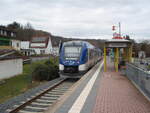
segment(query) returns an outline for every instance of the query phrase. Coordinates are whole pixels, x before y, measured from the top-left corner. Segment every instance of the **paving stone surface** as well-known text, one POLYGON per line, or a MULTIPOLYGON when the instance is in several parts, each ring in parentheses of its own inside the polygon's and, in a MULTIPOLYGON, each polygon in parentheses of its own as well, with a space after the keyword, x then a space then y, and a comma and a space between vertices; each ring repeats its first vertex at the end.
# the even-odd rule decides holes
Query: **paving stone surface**
POLYGON ((99 85, 99 87, 96 101, 95 105, 93 109, 93 113, 150 113, 150 103, 133 85, 128 79, 119 72, 114 72, 114 65, 112 62, 108 61, 107 64, 108 69, 107 72, 103 72, 99 85))

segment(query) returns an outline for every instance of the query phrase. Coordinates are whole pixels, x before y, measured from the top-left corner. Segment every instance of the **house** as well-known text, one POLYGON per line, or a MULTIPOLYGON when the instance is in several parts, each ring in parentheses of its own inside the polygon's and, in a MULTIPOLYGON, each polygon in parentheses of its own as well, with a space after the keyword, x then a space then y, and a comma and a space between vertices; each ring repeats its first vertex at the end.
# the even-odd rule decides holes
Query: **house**
POLYGON ((52 52, 52 48, 51 37, 49 36, 40 36, 36 37, 32 37, 32 38, 30 42, 30 48, 34 50, 36 54, 51 54, 52 52))
POLYGON ((20 50, 21 42, 20 40, 16 39, 16 32, 12 31, 13 30, 8 30, 7 28, 0 26, 0 48, 5 48, 3 49, 8 48, 12 48, 16 50, 20 50))
POLYGON ((26 56, 31 56, 36 54, 34 50, 32 49, 22 49, 20 50, 23 55, 26 56))
POLYGON ((52 48, 52 54, 58 56, 59 54, 59 42, 55 41, 57 40, 52 40, 52 46, 53 50, 52 48))
POLYGON ((21 49, 29 49, 30 45, 30 41, 21 41, 21 49))
POLYGON ((53 55, 54 55, 58 56, 59 54, 59 46, 54 46, 53 49, 53 55))
POLYGON ((36 54, 33 48, 32 50, 30 47, 30 41, 21 41, 21 50, 20 50, 22 54, 24 54, 26 56, 30 56, 36 54))
POLYGON ((52 49, 53 47, 52 51, 52 54, 58 56, 59 54, 59 46, 62 41, 60 37, 54 36, 56 37, 52 37, 51 39, 52 43, 52 49))
POLYGON ((11 47, 12 47, 16 50, 20 50, 21 48, 21 41, 16 39, 11 39, 11 47))

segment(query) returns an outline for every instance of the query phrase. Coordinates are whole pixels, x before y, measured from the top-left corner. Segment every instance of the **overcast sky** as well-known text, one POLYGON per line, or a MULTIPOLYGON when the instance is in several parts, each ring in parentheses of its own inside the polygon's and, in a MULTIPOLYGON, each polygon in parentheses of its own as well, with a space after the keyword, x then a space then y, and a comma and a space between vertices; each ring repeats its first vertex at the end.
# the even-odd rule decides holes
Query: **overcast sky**
POLYGON ((121 22, 122 28, 122 34, 128 34, 131 38, 138 39, 146 39, 150 38, 150 0, 0 0, 0 6, 1 4, 0 11, 1 11, 0 18, 0 24, 5 25, 16 21, 22 24, 26 24, 27 22, 31 23, 34 28, 44 30, 49 32, 55 35, 58 35, 66 37, 70 37, 93 38, 112 38, 112 25, 118 25, 118 22, 121 22))

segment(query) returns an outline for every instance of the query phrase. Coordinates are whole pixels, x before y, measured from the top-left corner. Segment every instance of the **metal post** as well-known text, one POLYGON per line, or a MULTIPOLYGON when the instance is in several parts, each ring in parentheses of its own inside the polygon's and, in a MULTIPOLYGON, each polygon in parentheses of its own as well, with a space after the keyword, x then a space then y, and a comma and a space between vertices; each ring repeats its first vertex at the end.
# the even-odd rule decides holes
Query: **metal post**
POLYGON ((126 61, 126 48, 123 48, 123 60, 126 61))
POLYGON ((129 51, 129 62, 133 61, 132 60, 132 46, 130 46, 129 51))
POLYGON ((106 54, 106 47, 104 47, 104 72, 108 71, 107 70, 107 64, 106 59, 107 61, 106 57, 107 59, 106 54))
POLYGON ((126 48, 126 58, 128 63, 129 61, 129 55, 130 57, 129 52, 130 54, 129 50, 130 52, 129 48, 126 48))
POLYGON ((116 72, 118 72, 118 68, 119 60, 119 50, 120 49, 116 48, 116 53, 115 58, 116 56, 115 60, 116 58, 115 64, 116 72))

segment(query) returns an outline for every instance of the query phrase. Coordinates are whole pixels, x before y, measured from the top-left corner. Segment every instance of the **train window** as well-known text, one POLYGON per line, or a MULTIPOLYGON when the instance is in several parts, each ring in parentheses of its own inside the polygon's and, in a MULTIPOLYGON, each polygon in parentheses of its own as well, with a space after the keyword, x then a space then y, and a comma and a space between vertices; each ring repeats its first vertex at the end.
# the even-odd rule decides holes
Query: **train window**
POLYGON ((68 59, 74 59, 75 60, 79 58, 81 51, 81 47, 80 46, 70 47, 72 46, 67 46, 64 48, 65 58, 68 59))

